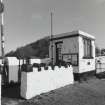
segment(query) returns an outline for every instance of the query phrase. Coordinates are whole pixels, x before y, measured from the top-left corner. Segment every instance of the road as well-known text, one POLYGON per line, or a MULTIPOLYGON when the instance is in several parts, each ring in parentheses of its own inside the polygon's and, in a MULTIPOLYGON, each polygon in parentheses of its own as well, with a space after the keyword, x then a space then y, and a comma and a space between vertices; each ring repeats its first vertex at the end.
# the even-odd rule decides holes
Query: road
POLYGON ((81 83, 76 82, 75 84, 66 86, 49 92, 48 93, 44 93, 33 98, 29 100, 19 99, 21 98, 15 97, 16 98, 10 97, 2 97, 2 105, 105 105, 105 79, 98 79, 94 77, 95 78, 92 78, 86 81, 84 81, 81 83))

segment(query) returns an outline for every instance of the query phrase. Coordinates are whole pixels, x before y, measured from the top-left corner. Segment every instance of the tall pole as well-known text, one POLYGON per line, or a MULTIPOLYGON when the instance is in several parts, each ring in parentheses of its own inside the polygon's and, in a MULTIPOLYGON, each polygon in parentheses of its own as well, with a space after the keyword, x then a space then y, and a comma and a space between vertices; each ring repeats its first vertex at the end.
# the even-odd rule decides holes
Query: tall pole
POLYGON ((53 13, 52 12, 50 13, 51 17, 51 59, 52 65, 54 63, 53 58, 54 60, 53 55, 53 13))
MULTIPOLYGON (((0 25, 1 29, 1 51, 2 55, 1 53, 2 57, 2 61, 3 61, 4 55, 4 40, 3 36, 4 38, 3 33, 3 13, 4 7, 3 2, 4 1, 0 0, 0 11, 1 21, 0 25)), ((0 105, 1 105, 1 83, 2 85, 1 74, 0 76, 0 105)), ((3 64, 3 66, 4 66, 4 65, 3 64)), ((3 69, 3 68, 2 67, 2 69, 3 69)), ((0 71, 1 71, 1 70, 0 69, 0 71)))
MULTIPOLYGON (((4 13, 2 11, 1 16, 1 27, 0 25, 1 29, 1 50, 2 62, 4 66, 4 57, 5 55, 4 46, 5 48, 4 43, 5 43, 4 40, 4 13)), ((1 0, 1 3, 3 7, 1 8, 4 8, 3 4, 3 0, 1 0)))

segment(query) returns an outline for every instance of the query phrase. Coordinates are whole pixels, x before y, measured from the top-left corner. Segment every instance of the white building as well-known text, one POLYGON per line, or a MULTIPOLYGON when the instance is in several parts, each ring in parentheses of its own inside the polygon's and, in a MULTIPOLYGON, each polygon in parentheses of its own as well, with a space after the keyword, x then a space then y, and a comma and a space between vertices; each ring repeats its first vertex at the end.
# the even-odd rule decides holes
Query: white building
POLYGON ((73 66, 73 71, 75 74, 79 74, 84 73, 91 71, 95 71, 95 37, 82 31, 79 30, 75 31, 66 33, 58 34, 59 35, 54 35, 52 39, 50 41, 49 54, 50 58, 53 59, 53 63, 56 64, 54 63, 59 63, 59 61, 63 61, 70 62, 73 66), (52 50, 51 51, 51 46, 54 49, 52 50), (53 47, 52 45, 53 42, 53 47), (53 54, 52 52, 53 50, 53 54))

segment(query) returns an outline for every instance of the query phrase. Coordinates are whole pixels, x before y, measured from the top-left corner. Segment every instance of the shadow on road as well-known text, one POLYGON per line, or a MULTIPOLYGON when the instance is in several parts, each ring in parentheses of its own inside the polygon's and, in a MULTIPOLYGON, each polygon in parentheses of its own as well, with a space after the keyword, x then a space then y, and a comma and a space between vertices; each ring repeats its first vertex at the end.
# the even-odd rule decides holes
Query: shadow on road
POLYGON ((2 92, 1 90, 2 94, 2 97, 11 98, 15 98, 20 99, 21 98, 20 95, 20 84, 9 84, 11 85, 3 86, 2 87, 2 92))

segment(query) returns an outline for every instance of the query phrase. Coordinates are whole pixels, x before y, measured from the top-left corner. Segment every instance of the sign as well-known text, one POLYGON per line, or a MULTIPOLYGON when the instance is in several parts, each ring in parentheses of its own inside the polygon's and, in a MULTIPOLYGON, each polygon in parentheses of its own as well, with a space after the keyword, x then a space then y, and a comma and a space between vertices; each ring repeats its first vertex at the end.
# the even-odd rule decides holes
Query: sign
POLYGON ((0 12, 1 14, 4 10, 4 4, 0 2, 0 12))

